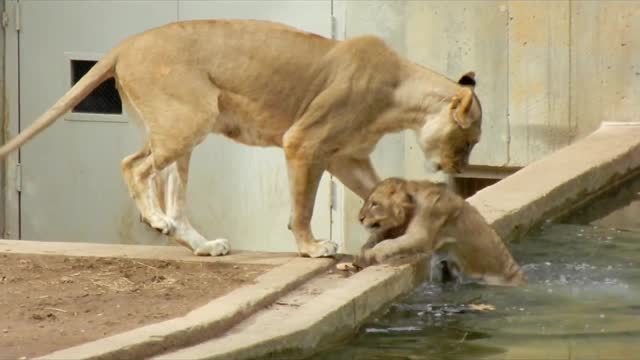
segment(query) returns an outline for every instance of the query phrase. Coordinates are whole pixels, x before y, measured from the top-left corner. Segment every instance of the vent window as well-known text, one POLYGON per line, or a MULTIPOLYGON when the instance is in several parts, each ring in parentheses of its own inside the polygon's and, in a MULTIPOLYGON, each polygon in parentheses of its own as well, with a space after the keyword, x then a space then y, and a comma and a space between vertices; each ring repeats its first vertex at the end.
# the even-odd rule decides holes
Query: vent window
MULTIPOLYGON (((122 114, 122 103, 115 85, 115 79, 111 78, 104 82, 95 89, 83 100, 73 108, 72 112, 77 113, 110 114, 122 114)), ((71 85, 74 85, 98 62, 89 60, 71 60, 71 85)))

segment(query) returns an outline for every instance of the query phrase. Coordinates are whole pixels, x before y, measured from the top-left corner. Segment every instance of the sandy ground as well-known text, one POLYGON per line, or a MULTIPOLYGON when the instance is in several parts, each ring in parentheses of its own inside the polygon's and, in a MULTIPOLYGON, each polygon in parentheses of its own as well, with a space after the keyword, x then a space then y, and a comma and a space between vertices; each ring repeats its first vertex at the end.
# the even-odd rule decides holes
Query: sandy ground
POLYGON ((94 340, 145 325, 180 316, 242 285, 252 283, 255 278, 272 267, 264 265, 237 265, 226 263, 203 263, 141 260, 114 258, 99 258, 34 255, 2 254, 0 260, 0 359, 25 359, 94 340))

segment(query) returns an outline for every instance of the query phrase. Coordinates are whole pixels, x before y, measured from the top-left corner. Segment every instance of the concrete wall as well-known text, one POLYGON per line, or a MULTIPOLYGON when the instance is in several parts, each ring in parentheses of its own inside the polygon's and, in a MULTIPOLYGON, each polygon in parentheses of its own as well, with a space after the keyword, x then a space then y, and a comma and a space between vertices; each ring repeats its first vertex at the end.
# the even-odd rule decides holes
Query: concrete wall
MULTIPOLYGON (((337 36, 342 38, 371 33, 381 36, 398 52, 417 62, 455 78, 469 70, 477 71, 478 90, 484 109, 483 139, 473 152, 471 163, 477 165, 504 166, 522 166, 582 137, 596 129, 601 121, 637 121, 640 100, 640 0, 614 1, 561 0, 551 1, 464 0, 450 1, 392 0, 334 0, 334 13, 338 21, 337 36)), ((410 177, 422 177, 423 157, 411 132, 384 137, 373 157, 381 176, 403 175, 410 177)), ((354 220, 361 201, 347 191, 340 196, 344 212, 337 221, 345 224, 337 227, 348 251, 357 248, 365 235, 354 220)), ((0 51, 4 54, 4 29, 0 28, 0 51)), ((0 110, 3 115, 6 109, 4 95, 0 100, 0 110)), ((6 168, 2 166, 1 186, 5 186, 6 168)), ((4 125, 0 130, 0 139, 4 140, 6 130, 4 125)), ((5 73, 0 73, 0 83, 4 87, 5 73)), ((4 228, 4 216, 0 215, 0 225, 4 228)), ((4 70, 4 56, 0 57, 0 62, 4 70)), ((6 5, 1 1, 0 10, 6 5)))
MULTIPOLYGON (((336 36, 339 40, 365 34, 374 34, 380 36, 395 50, 402 54, 406 53, 406 9, 404 1, 386 0, 334 0, 334 15, 337 20, 338 27, 336 36)), ((340 204, 342 211, 337 213, 340 218, 337 227, 341 232, 335 235, 342 243, 346 252, 356 252, 367 237, 366 233, 357 221, 357 214, 362 204, 361 199, 340 185, 338 197, 342 200, 340 204)), ((372 157, 373 162, 381 177, 400 176, 404 174, 405 133, 400 133, 385 136, 378 145, 372 157)), ((413 138, 408 142, 415 143, 413 138)))
MULTIPOLYGON (((381 1, 336 0, 334 5, 339 24, 339 38, 368 33, 377 34, 386 40, 391 47, 410 59, 455 79, 471 69, 477 73, 477 90, 484 112, 482 141, 475 148, 470 160, 472 165, 501 167, 524 166, 591 133, 604 121, 640 121, 640 0, 616 1, 560 0, 547 1, 467 0, 446 1, 424 0, 381 1)), ((417 146, 413 133, 406 133, 384 138, 373 157, 381 176, 402 175, 411 178, 423 178, 423 154, 417 146)), ((344 242, 348 251, 357 248, 365 236, 355 221, 361 202, 349 193, 344 195, 344 242)))
MULTIPOLYGON (((640 1, 589 1, 581 0, 533 1, 404 1, 406 19, 406 54, 410 59, 455 78, 465 71, 476 70, 479 93, 484 108, 483 139, 474 151, 471 162, 477 165, 506 166, 523 166, 585 136, 595 130, 602 121, 638 121, 640 100, 640 1)), ((409 176, 419 176, 421 167, 417 166, 422 156, 418 149, 408 147, 405 154, 407 166, 409 176)))

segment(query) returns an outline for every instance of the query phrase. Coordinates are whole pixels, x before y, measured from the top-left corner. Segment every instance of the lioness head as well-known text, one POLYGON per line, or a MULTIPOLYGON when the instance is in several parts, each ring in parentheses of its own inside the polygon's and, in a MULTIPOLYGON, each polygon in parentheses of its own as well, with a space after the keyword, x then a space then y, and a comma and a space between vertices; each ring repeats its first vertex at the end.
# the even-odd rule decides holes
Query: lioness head
POLYGON ((390 178, 378 183, 366 200, 359 213, 359 219, 363 226, 370 232, 384 232, 405 225, 411 215, 411 211, 415 205, 412 197, 407 191, 407 181, 396 178, 390 178))
POLYGON ((462 76, 458 82, 460 87, 457 93, 447 101, 446 106, 442 106, 441 110, 428 119, 418 134, 420 146, 428 157, 427 170, 432 173, 436 173, 435 179, 448 179, 449 175, 461 172, 468 163, 469 156, 473 148, 480 138, 481 130, 482 111, 480 102, 474 92, 475 83, 474 74, 470 72, 462 76))

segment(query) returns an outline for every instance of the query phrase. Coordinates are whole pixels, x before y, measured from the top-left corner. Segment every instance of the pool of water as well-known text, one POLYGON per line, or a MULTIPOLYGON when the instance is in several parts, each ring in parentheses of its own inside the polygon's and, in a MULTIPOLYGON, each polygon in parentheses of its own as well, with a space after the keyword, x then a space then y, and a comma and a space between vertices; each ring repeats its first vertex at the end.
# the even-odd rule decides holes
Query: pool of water
POLYGON ((424 284, 364 324, 358 334, 347 343, 327 350, 311 358, 317 360, 427 359, 432 360, 489 359, 640 359, 640 233, 587 225, 572 225, 550 224, 521 241, 510 245, 514 255, 528 275, 530 284, 525 288, 501 288, 472 285, 444 285, 424 284), (496 309, 489 312, 457 312, 462 304, 480 303, 493 305, 496 309))

